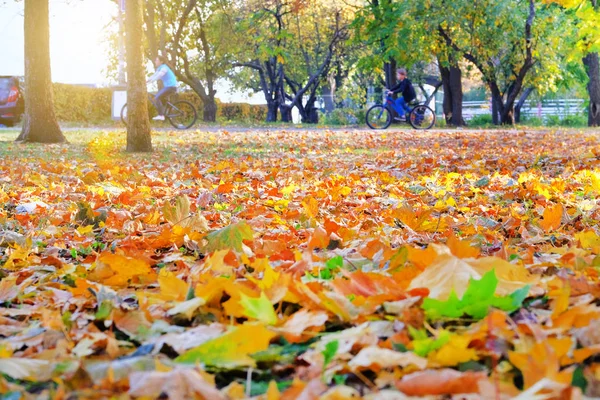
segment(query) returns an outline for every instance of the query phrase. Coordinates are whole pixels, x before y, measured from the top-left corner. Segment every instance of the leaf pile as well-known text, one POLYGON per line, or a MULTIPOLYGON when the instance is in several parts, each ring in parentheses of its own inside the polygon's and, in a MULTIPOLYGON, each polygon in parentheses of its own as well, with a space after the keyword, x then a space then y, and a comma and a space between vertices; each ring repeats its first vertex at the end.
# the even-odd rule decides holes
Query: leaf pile
POLYGON ((0 141, 0 393, 7 399, 69 398, 273 399, 379 399, 468 395, 478 398, 562 399, 600 396, 600 288, 599 171, 600 144, 596 135, 570 132, 510 132, 434 133, 315 131, 218 132, 162 133, 153 155, 124 155, 122 133, 102 132, 85 144, 28 146, 0 141))

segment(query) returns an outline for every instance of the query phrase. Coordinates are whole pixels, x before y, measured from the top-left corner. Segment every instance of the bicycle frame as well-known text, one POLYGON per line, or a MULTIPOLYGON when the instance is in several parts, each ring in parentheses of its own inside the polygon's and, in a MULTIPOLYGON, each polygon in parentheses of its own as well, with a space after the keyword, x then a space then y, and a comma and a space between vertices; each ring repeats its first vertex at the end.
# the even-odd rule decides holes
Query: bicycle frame
POLYGON ((402 110, 403 112, 401 113, 396 106, 395 100, 392 95, 386 94, 384 103, 385 105, 386 106, 390 108, 400 115, 400 114, 404 114, 408 115, 412 111, 413 107, 408 106, 408 110, 402 110))
MULTIPOLYGON (((164 108, 165 112, 170 109, 175 107, 171 101, 171 96, 172 96, 177 93, 176 92, 168 95, 164 100, 164 108)), ((159 110, 155 96, 156 94, 148 92, 148 99, 156 110, 158 111, 159 110)))

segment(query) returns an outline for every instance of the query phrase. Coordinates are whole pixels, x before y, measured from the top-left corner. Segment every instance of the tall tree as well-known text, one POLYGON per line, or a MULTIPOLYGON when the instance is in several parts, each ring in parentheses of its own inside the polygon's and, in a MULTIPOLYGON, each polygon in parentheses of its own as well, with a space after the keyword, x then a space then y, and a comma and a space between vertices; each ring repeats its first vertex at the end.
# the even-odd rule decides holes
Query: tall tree
POLYGON ((263 93, 267 106, 266 122, 275 122, 278 118, 278 111, 281 111, 281 120, 285 122, 291 122, 291 109, 286 103, 285 91, 284 70, 285 55, 287 43, 292 37, 288 32, 284 18, 293 11, 291 2, 283 0, 251 0, 241 5, 238 9, 242 21, 237 27, 240 39, 234 67, 241 67, 252 70, 258 78, 244 74, 234 80, 241 87, 249 82, 254 83, 252 89, 263 93))
POLYGON ((143 48, 143 21, 142 0, 126 0, 126 19, 125 23, 126 37, 127 86, 127 100, 128 104, 127 117, 127 146, 126 150, 129 152, 151 152, 152 150, 150 127, 147 103, 147 95, 143 48))
POLYGON ((534 78, 539 80, 554 79, 547 76, 559 74, 556 64, 562 53, 560 46, 554 39, 560 24, 556 7, 540 4, 533 0, 525 2, 517 0, 483 0, 475 2, 468 0, 454 1, 451 8, 443 3, 435 3, 438 8, 430 11, 435 15, 443 12, 444 17, 438 28, 439 33, 446 41, 451 49, 462 56, 479 70, 492 95, 494 122, 505 124, 514 124, 514 106, 524 87, 534 78))
POLYGON ((297 107, 303 123, 318 123, 317 115, 313 112, 318 90, 327 79, 334 60, 341 61, 341 54, 345 49, 344 42, 347 38, 347 29, 350 22, 350 12, 335 1, 327 2, 312 2, 309 6, 295 12, 288 23, 290 31, 294 34, 295 45, 288 48, 284 72, 285 79, 287 86, 286 96, 292 107, 297 107))
POLYGON ((389 0, 371 0, 366 2, 358 13, 353 25, 356 29, 355 41, 367 44, 369 49, 359 64, 360 69, 380 69, 383 62, 383 74, 386 87, 395 84, 396 64, 410 68, 410 78, 421 87, 423 83, 433 84, 434 88, 439 86, 430 74, 425 74, 420 66, 437 63, 444 89, 444 113, 449 124, 459 126, 464 124, 462 113, 462 87, 461 72, 458 61, 463 55, 457 55, 448 46, 447 42, 438 34, 437 27, 444 15, 431 15, 432 1, 397 2, 389 0))
POLYGON ((600 126, 600 62, 599 58, 600 44, 600 32, 598 29, 600 22, 600 0, 547 0, 559 4, 564 7, 569 11, 573 10, 577 18, 577 41, 573 48, 575 55, 580 56, 588 76, 588 83, 587 87, 589 99, 588 114, 588 126, 600 126))
POLYGON ((226 76, 226 72, 231 68, 231 53, 235 36, 231 20, 232 2, 228 0, 187 0, 183 1, 161 0, 144 0, 145 8, 145 28, 147 43, 147 53, 151 59, 155 59, 159 52, 168 57, 178 79, 188 85, 203 101, 203 121, 214 122, 217 114, 216 91, 217 80, 226 76))
POLYGON ((25 7, 24 32, 25 46, 24 50, 25 56, 25 116, 22 130, 16 141, 48 143, 60 143, 66 141, 57 122, 54 109, 51 74, 49 43, 49 7, 48 0, 25 0, 25 7))
POLYGON ((291 111, 294 106, 298 109, 303 122, 308 123, 316 122, 316 114, 313 112, 317 94, 326 80, 334 60, 345 38, 349 21, 348 12, 352 10, 345 6, 344 0, 249 0, 239 7, 240 17, 244 21, 237 27, 242 33, 239 38, 236 67, 243 67, 254 74, 243 73, 234 80, 240 87, 250 83, 253 90, 264 94, 268 109, 267 122, 276 121, 278 111, 283 122, 291 122, 291 111))

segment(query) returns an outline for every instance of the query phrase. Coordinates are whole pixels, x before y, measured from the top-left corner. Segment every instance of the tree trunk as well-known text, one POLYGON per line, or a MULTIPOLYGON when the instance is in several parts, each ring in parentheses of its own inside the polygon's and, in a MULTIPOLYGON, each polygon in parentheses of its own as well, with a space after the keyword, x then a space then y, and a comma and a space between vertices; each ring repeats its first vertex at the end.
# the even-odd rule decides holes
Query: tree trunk
POLYGON ((287 123, 292 122, 292 115, 291 110, 292 112, 292 107, 286 104, 282 104, 279 106, 279 110, 281 115, 281 121, 287 123))
POLYGON ((46 143, 61 143, 66 141, 57 122, 54 109, 51 74, 49 43, 49 9, 48 0, 25 0, 24 38, 25 72, 25 116, 22 130, 16 141, 46 143))
POLYGON ((267 104, 267 109, 266 122, 276 122, 277 120, 278 107, 277 103, 273 102, 267 104))
POLYGON ((510 106, 505 106, 503 111, 501 113, 500 117, 500 121, 502 125, 514 125, 515 121, 514 116, 514 107, 510 106))
POLYGON ((449 69, 449 85, 452 96, 451 102, 452 106, 452 117, 450 123, 454 126, 458 127, 466 125, 462 113, 463 106, 462 75, 460 68, 456 65, 452 65, 449 69))
POLYGON ((534 89, 533 87, 529 87, 524 91, 523 92, 516 106, 515 107, 515 122, 520 124, 521 120, 521 109, 527 99, 534 89))
POLYGON ((450 124, 451 119, 452 115, 452 95, 450 85, 450 72, 448 67, 443 66, 439 62, 439 68, 442 82, 443 92, 443 100, 442 107, 445 120, 447 124, 450 124))
POLYGON ((126 150, 129 152, 152 152, 149 118, 147 104, 147 94, 142 42, 143 37, 142 0, 126 0, 126 42, 127 78, 127 146, 126 150))
POLYGON ((590 100, 589 102, 588 115, 588 126, 593 127, 600 126, 600 66, 598 53, 594 52, 586 55, 583 60, 589 80, 587 87, 590 100))
POLYGON ((207 97, 205 101, 203 98, 203 121, 206 122, 215 122, 216 120, 217 110, 217 106, 214 95, 207 97))
POLYGON ((500 121, 499 117, 501 104, 502 103, 502 99, 492 94, 492 123, 495 125, 499 125, 500 121))
POLYGON ((315 102, 313 99, 312 101, 308 101, 306 105, 297 107, 299 111, 301 118, 301 123, 314 124, 318 124, 318 111, 314 104, 315 102))
POLYGON ((333 94, 335 92, 333 92, 331 84, 327 84, 322 87, 322 94, 324 102, 324 106, 325 110, 327 113, 332 112, 335 108, 335 104, 333 94))
POLYGON ((392 58, 389 62, 385 63, 384 66, 385 78, 386 88, 391 88, 397 84, 397 72, 396 74, 397 65, 396 60, 392 58))
POLYGON ((463 99, 462 82, 462 74, 460 68, 456 65, 452 65, 448 67, 439 66, 444 93, 443 104, 443 110, 445 115, 446 123, 449 125, 458 127, 466 125, 462 113, 462 103, 463 99))

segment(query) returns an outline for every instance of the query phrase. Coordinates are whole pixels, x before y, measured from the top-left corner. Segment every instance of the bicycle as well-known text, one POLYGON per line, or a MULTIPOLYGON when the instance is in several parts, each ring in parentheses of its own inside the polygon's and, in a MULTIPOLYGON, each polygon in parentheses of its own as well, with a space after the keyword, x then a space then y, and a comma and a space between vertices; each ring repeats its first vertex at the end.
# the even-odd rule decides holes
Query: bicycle
MULTIPOLYGON (((172 100, 171 95, 166 98, 164 107, 165 113, 165 117, 174 128, 182 130, 190 128, 197 120, 197 112, 194 106, 190 102, 181 100, 172 100)), ((127 126, 127 103, 122 108, 120 116, 123 123, 127 126)), ((149 100, 156 109, 158 109, 153 93, 148 93, 149 100)))
POLYGON ((394 119, 400 121, 408 123, 415 129, 430 129, 435 123, 436 117, 432 109, 424 104, 415 104, 406 115, 406 119, 394 118, 392 110, 396 111, 399 114, 392 96, 388 94, 386 97, 385 104, 377 104, 368 109, 366 116, 366 124, 372 129, 384 129, 388 128, 394 119))

